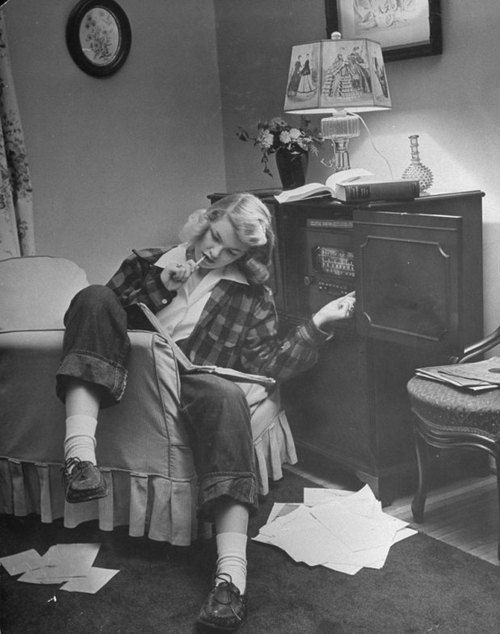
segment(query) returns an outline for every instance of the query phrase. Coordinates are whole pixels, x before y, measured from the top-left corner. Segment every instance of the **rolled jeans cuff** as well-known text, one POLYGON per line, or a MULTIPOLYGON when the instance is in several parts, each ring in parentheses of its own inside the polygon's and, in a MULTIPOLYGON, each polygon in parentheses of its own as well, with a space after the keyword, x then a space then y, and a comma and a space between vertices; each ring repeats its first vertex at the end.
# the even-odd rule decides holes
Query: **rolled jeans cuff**
POLYGON ((126 368, 93 352, 73 350, 64 358, 58 370, 56 378, 56 389, 57 395, 64 403, 65 399, 65 382, 67 378, 76 378, 104 387, 101 407, 107 407, 119 403, 125 391, 127 379, 127 372, 126 368))
POLYGON ((198 500, 199 502, 199 513, 202 518, 208 520, 213 520, 213 512, 215 504, 219 502, 224 497, 245 505, 248 509, 251 516, 258 510, 258 495, 257 480, 255 474, 250 472, 218 472, 203 476, 199 484, 198 500))

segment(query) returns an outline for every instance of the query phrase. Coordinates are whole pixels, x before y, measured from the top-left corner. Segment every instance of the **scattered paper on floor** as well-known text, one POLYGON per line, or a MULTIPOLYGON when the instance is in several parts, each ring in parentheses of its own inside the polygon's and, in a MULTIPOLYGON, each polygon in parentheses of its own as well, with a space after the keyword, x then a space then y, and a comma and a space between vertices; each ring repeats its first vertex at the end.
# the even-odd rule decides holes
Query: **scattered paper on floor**
POLYGON ((67 580, 76 577, 82 577, 86 575, 90 569, 99 551, 100 544, 91 543, 93 544, 84 543, 82 544, 58 544, 50 547, 49 549, 41 559, 39 565, 22 575, 18 580, 22 582, 31 583, 47 584, 62 583, 67 580))
POLYGON ((93 594, 99 590, 114 576, 119 572, 119 570, 107 569, 92 567, 84 577, 75 577, 65 583, 60 589, 63 590, 73 592, 83 592, 93 594))
POLYGON ((95 593, 102 587, 119 571, 115 570, 92 567, 100 548, 100 543, 78 543, 76 544, 59 544, 51 546, 43 556, 33 549, 5 557, 0 558, 0 562, 11 576, 23 573, 17 580, 24 583, 43 584, 64 584, 60 589, 72 591, 95 593))
POLYGON ((304 493, 304 502, 293 504, 275 504, 272 508, 268 521, 253 540, 279 547, 286 552, 296 561, 312 566, 320 565, 348 574, 355 574, 364 567, 379 569, 385 564, 390 548, 393 544, 418 532, 408 527, 408 523, 392 517, 382 511, 381 505, 367 484, 358 492, 347 492, 343 490, 305 488, 304 493))
POLYGON ((16 554, 0 558, 0 563, 5 569, 9 575, 14 576, 32 569, 39 566, 42 559, 41 555, 34 549, 30 549, 16 554))

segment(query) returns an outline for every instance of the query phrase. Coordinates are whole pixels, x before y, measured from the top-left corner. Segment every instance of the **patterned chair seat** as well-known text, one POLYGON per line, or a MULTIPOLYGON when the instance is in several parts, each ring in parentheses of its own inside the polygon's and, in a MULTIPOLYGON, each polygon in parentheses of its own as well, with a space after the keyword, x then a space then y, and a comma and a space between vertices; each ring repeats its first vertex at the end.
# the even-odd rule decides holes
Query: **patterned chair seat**
POLYGON ((472 395, 457 388, 419 377, 414 377, 409 382, 407 388, 412 410, 420 419, 425 420, 430 427, 455 432, 481 433, 493 440, 500 439, 500 390, 493 390, 472 395))

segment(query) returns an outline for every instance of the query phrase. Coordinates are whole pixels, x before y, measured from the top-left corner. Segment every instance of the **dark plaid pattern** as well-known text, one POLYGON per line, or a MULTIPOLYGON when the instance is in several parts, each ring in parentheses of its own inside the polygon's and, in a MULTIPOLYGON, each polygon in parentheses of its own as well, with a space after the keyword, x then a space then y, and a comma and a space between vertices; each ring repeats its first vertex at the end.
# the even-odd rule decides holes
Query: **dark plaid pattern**
POLYGON ((134 252, 124 260, 119 268, 107 284, 116 294, 125 308, 133 304, 144 303, 154 314, 169 303, 178 293, 167 290, 160 280, 161 268, 153 265, 168 249, 153 248, 134 252))
MULTIPOLYGON (((318 330, 310 320, 294 329, 284 338, 278 337, 278 320, 272 292, 268 287, 242 284, 229 280, 221 280, 212 292, 198 322, 189 338, 178 343, 193 363, 217 365, 251 373, 262 374, 280 380, 288 378, 310 367, 317 361, 317 348, 329 336, 318 330)), ((125 260, 107 285, 115 292, 124 307, 139 302, 144 303, 155 313, 172 301, 176 294, 165 289, 160 279, 161 270, 153 265, 165 251, 161 249, 149 249, 136 252, 125 260)))

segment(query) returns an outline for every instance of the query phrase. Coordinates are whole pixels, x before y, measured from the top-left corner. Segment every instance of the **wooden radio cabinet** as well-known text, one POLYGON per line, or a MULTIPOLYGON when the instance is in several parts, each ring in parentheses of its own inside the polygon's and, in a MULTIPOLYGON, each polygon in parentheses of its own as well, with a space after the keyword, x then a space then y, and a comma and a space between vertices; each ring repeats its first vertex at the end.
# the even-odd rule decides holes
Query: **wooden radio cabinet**
POLYGON ((384 505, 390 504, 404 479, 415 475, 416 468, 413 435, 406 385, 417 367, 444 363, 483 335, 482 254, 482 192, 475 192, 423 197, 403 202, 377 202, 358 207, 326 199, 316 199, 284 204, 272 203, 278 238, 278 257, 276 295, 281 321, 285 328, 307 317, 333 298, 355 289, 357 302, 355 319, 336 328, 335 337, 323 347, 317 366, 283 385, 284 402, 300 458, 308 468, 323 473, 341 468, 356 475, 363 482, 367 482, 384 505))
POLYGON ((342 469, 367 482, 384 505, 390 504, 403 481, 414 476, 416 468, 413 434, 406 385, 417 367, 446 363, 469 344, 483 336, 482 247, 482 191, 433 195, 402 202, 374 202, 357 206, 322 197, 279 205, 273 196, 261 196, 272 212, 277 236, 273 285, 282 328, 286 329, 304 320, 333 298, 355 289, 357 301, 355 318, 338 326, 334 337, 323 346, 317 366, 282 385, 282 395, 300 460, 307 469, 324 476, 342 469))

